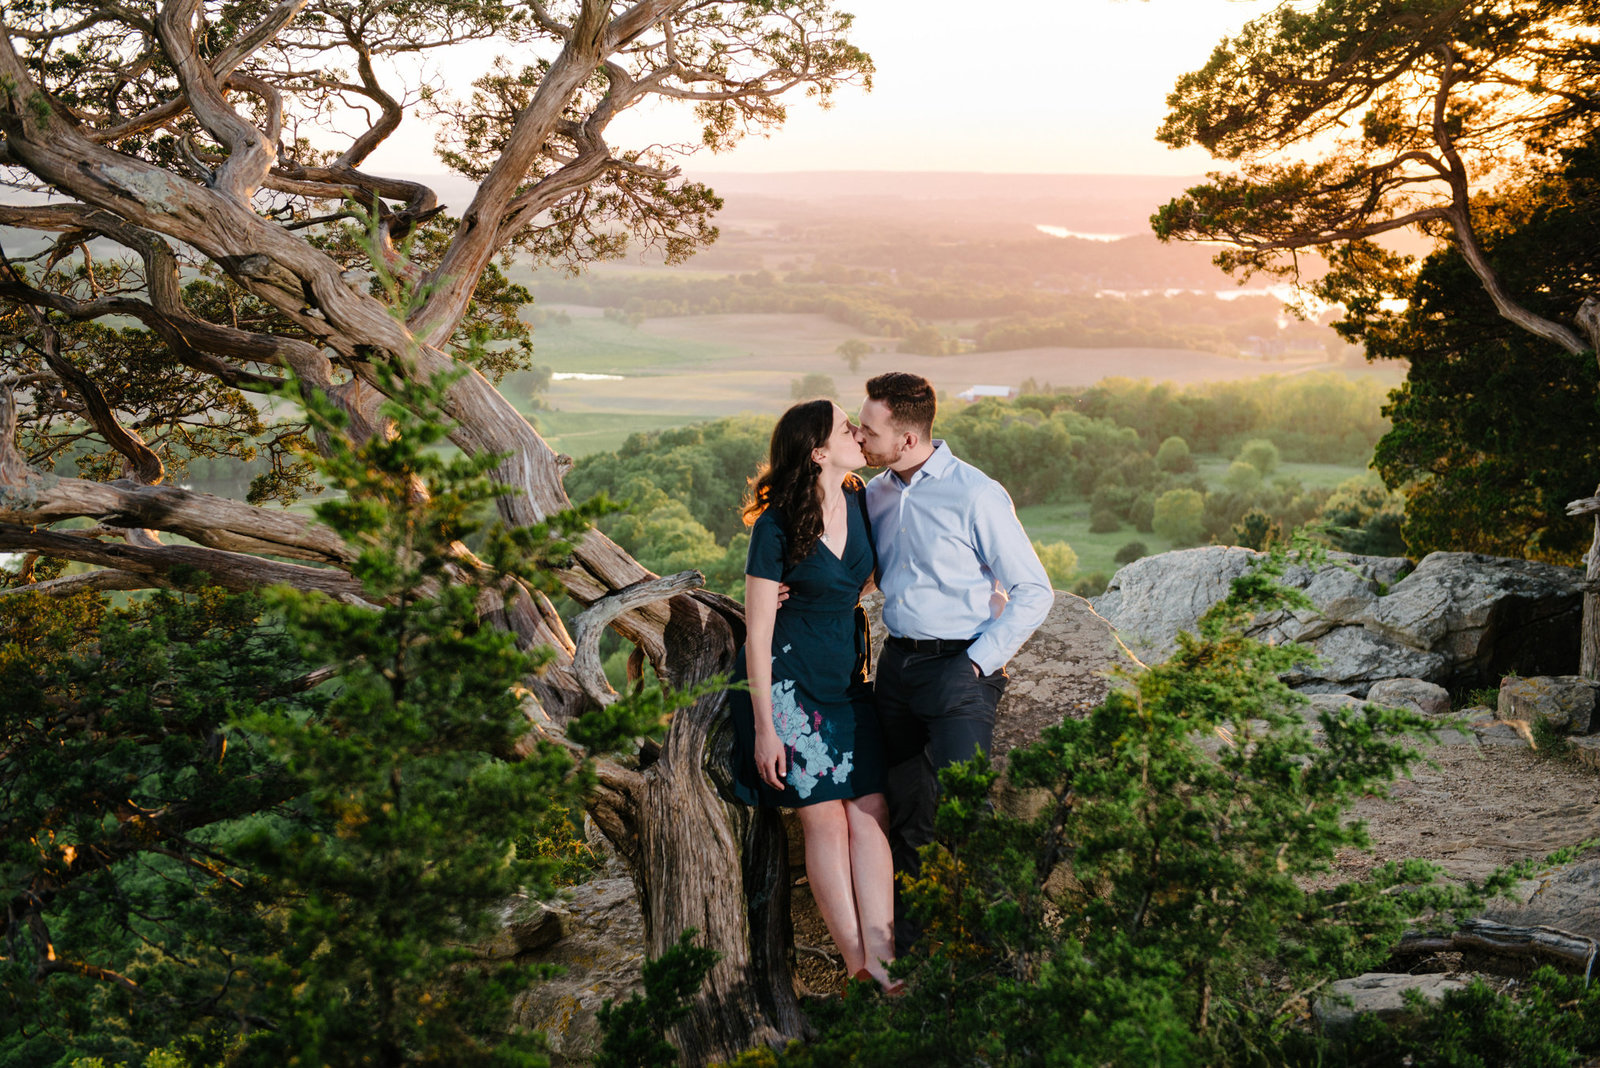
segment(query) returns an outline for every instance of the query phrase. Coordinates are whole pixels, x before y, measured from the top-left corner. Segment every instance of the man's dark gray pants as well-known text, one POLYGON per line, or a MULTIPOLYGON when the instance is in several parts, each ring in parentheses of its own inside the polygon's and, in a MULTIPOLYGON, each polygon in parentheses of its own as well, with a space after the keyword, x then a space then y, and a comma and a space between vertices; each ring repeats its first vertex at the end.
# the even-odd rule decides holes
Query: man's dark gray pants
MULTIPOLYGON (((920 872, 919 848, 935 840, 934 823, 939 793, 937 771, 954 763, 972 759, 976 751, 990 752, 997 705, 1008 680, 1003 668, 980 678, 964 649, 936 653, 902 649, 892 637, 885 645, 875 673, 875 695, 884 735, 888 762, 887 797, 890 821, 889 839, 896 872, 916 877, 920 872)), ((897 955, 905 955, 921 930, 905 913, 897 883, 895 935, 897 955)))

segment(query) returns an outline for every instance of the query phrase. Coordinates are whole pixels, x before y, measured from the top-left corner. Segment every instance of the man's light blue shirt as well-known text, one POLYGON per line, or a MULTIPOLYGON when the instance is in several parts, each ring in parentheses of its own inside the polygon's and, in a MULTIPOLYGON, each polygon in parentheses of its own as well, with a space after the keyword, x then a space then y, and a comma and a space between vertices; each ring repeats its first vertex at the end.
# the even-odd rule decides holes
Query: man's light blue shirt
POLYGON ((977 639, 966 653, 987 675, 1003 667, 1048 615, 1054 596, 1050 581, 1017 517, 1008 493, 998 482, 953 455, 943 440, 934 440, 934 452, 906 484, 894 471, 884 471, 867 483, 867 502, 879 558, 879 586, 885 597, 883 620, 891 635, 917 639, 977 639))

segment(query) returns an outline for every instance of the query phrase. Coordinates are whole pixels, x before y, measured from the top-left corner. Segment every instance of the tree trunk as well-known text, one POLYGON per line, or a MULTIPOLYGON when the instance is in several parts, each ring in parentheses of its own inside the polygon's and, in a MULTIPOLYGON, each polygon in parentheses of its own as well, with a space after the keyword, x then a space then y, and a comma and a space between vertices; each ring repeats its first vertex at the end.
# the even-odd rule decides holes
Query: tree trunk
MULTIPOLYGON (((1587 562, 1580 642, 1580 658, 1579 671, 1582 676, 1589 679, 1600 679, 1600 514, 1596 514, 1594 522, 1595 532, 1587 557, 1587 562)), ((1599 487, 1596 495, 1600 496, 1599 487)))
POLYGON ((707 776, 707 756, 725 759, 726 753, 707 752, 707 740, 718 720, 725 720, 725 695, 717 691, 676 714, 659 761, 648 770, 641 811, 640 862, 636 868, 649 953, 658 955, 687 927, 701 931, 701 943, 721 953, 688 1017, 674 1030, 682 1065, 697 1065, 728 1060, 747 1048, 804 1037, 809 1030, 794 994, 787 957, 789 942, 787 840, 775 812, 749 809, 721 798, 707 776))
MULTIPOLYGON (((630 862, 641 899, 647 954, 655 957, 672 946, 687 927, 699 930, 701 943, 721 955, 676 1036, 684 1065, 729 1059, 752 1046, 803 1037, 809 1029, 795 997, 788 960, 790 942, 786 837, 778 818, 723 800, 707 773, 728 760, 729 747, 715 741, 725 736, 725 692, 716 689, 675 714, 658 759, 635 776, 623 774, 602 785, 593 807, 596 822, 630 862)), ((560 482, 564 465, 515 408, 478 373, 470 371, 450 391, 445 411, 458 425, 453 437, 465 450, 504 454, 495 476, 521 492, 500 499, 503 518, 520 526, 537 522, 571 505, 560 482)), ((616 620, 616 629, 641 648, 664 683, 676 689, 693 688, 729 671, 742 639, 742 619, 730 616, 726 599, 708 594, 680 594, 625 613, 616 620)), ((559 574, 570 595, 585 605, 652 575, 602 533, 590 532, 576 545, 572 566, 559 574)), ((546 639, 559 648, 573 648, 564 632, 546 639)), ((565 721, 560 705, 546 710, 557 723, 565 721)))

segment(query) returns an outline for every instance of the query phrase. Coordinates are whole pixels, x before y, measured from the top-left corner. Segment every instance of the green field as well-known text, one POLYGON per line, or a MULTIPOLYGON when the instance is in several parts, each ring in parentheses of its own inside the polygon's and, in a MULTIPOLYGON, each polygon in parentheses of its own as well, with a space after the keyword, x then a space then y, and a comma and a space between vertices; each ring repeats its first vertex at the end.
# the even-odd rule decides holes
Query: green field
POLYGON ((745 356, 747 351, 736 345, 675 337, 641 330, 617 321, 593 316, 572 318, 567 324, 551 320, 539 326, 535 333, 535 362, 551 367, 553 371, 615 374, 649 372, 660 368, 735 359, 745 356))
POLYGON ((1144 543, 1150 555, 1174 548, 1171 543, 1152 533, 1140 533, 1130 524, 1124 524, 1121 530, 1108 533, 1090 533, 1089 501, 1081 499, 1070 503, 1027 506, 1017 509, 1018 516, 1032 540, 1042 543, 1066 542, 1077 554, 1079 576, 1100 572, 1108 576, 1121 566, 1113 559, 1118 550, 1128 543, 1136 541, 1144 543))
POLYGON ((617 450, 632 433, 668 429, 711 418, 703 415, 645 415, 637 413, 597 412, 572 412, 543 410, 532 413, 532 420, 539 433, 555 451, 577 457, 617 450))
MULTIPOLYGON (((1267 481, 1284 475, 1298 480, 1308 489, 1334 489, 1347 480, 1362 476, 1367 469, 1356 465, 1283 462, 1279 464, 1267 481)), ((1213 456, 1195 456, 1198 474, 1211 486, 1220 486, 1232 461, 1228 458, 1213 456)))
MULTIPOLYGON (((1032 540, 1043 543, 1065 542, 1077 553, 1079 561, 1078 570, 1080 575, 1102 572, 1109 576, 1120 566, 1113 559, 1119 549, 1133 541, 1143 542, 1149 555, 1166 551, 1176 547, 1155 533, 1142 533, 1126 522, 1118 532, 1090 533, 1090 501, 1081 498, 1068 503, 1037 505, 1018 508, 1018 515, 1032 540)), ((1364 473, 1365 469, 1352 465, 1299 463, 1282 463, 1273 474, 1296 478, 1308 489, 1331 489, 1364 473)), ((1230 459, 1214 456, 1198 456, 1196 460, 1199 475, 1210 485, 1219 486, 1230 464, 1230 459)))

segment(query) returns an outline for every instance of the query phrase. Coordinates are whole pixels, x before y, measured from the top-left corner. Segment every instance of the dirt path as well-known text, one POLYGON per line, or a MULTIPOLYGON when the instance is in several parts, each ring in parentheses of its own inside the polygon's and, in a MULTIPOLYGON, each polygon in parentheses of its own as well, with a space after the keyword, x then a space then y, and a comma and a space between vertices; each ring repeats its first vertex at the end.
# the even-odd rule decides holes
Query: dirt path
POLYGON ((1485 744, 1470 739, 1458 744, 1438 746, 1427 750, 1428 763, 1416 766, 1411 777, 1393 783, 1386 798, 1367 797, 1356 804, 1352 815, 1366 822, 1373 844, 1371 851, 1346 850, 1337 857, 1335 876, 1342 881, 1361 877, 1378 863, 1417 857, 1438 861, 1452 877, 1479 879, 1499 866, 1530 858, 1540 859, 1563 847, 1600 837, 1600 773, 1568 756, 1529 749, 1525 744, 1485 744))

